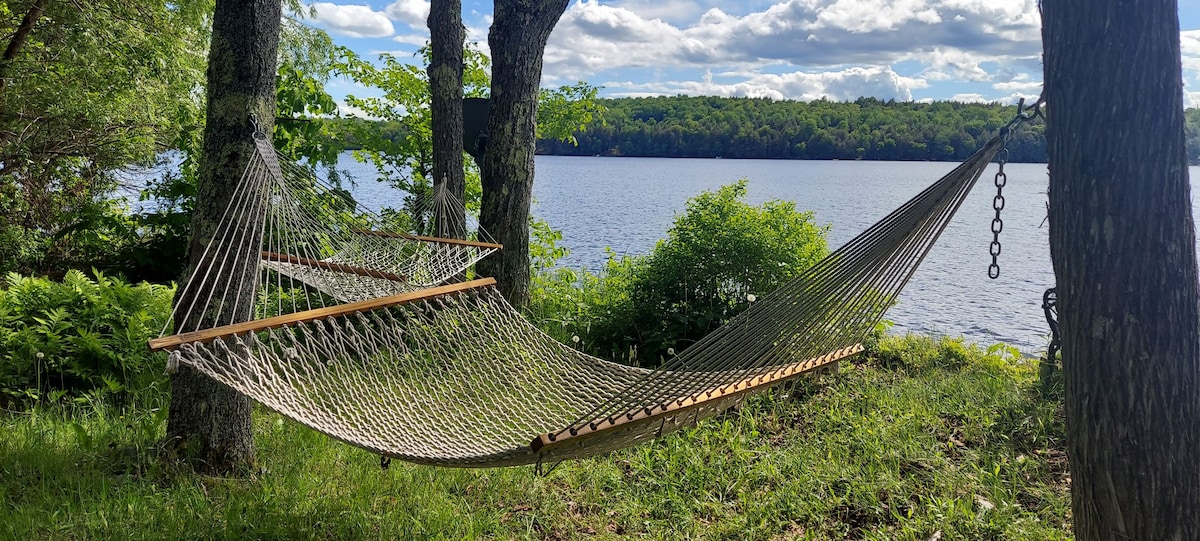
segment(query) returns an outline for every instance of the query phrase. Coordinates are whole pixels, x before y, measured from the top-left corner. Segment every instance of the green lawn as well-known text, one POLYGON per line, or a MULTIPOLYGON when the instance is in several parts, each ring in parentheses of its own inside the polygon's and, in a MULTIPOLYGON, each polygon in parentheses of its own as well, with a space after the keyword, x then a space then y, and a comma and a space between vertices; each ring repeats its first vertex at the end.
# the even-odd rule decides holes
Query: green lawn
POLYGON ((256 416, 259 472, 246 478, 200 477, 157 448, 166 423, 163 394, 146 392, 137 405, 79 404, 0 414, 0 539, 270 539, 579 538, 604 537, 778 539, 931 539, 1062 539, 1070 538, 1069 497, 1060 400, 1039 397, 1034 359, 1017 360, 947 341, 907 337, 886 339, 871 347, 871 356, 842 364, 842 370, 754 400, 741 409, 655 442, 596 459, 563 464, 542 478, 531 468, 456 470, 394 463, 382 470, 378 457, 330 439, 269 412, 256 416))

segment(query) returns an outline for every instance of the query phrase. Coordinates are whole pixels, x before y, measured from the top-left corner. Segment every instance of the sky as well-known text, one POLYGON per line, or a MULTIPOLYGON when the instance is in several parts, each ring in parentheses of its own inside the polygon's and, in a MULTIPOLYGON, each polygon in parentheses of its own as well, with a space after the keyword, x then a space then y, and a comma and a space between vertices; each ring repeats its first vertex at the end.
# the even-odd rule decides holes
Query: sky
MULTIPOLYGON (((583 81, 602 87, 601 96, 710 95, 805 100, 853 100, 862 96, 909 101, 949 100, 1014 102, 1039 95, 1041 82, 1040 21, 1035 0, 572 0, 547 45, 542 85, 551 87, 583 81)), ((370 59, 386 52, 408 60, 427 39, 428 0, 341 0, 314 3, 315 15, 308 22, 327 31, 335 41, 370 59)), ((1186 106, 1200 108, 1200 0, 1179 0, 1186 106)), ((467 36, 487 52, 486 36, 491 20, 492 2, 462 0, 467 36)), ((369 96, 375 93, 347 81, 332 81, 327 90, 339 101, 346 95, 369 96)))

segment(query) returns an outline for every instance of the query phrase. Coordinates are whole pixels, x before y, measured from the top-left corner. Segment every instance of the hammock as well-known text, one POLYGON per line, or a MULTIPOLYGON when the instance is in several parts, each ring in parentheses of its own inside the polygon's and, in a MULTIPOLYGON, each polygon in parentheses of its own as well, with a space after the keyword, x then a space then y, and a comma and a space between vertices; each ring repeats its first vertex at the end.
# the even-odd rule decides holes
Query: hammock
MULTIPOLYGON (((192 270, 164 331, 173 326, 178 333, 281 314, 370 299, 429 288, 455 278, 480 259, 501 248, 479 230, 474 241, 410 234, 403 229, 415 220, 400 214, 382 216, 356 203, 346 191, 322 181, 307 170, 279 157, 267 137, 255 136, 254 152, 220 221, 196 268, 192 270)), ((441 190, 430 199, 411 203, 414 215, 444 215, 462 204, 441 190)))
MULTIPOLYGON (((151 341, 151 348, 171 350, 170 364, 187 364, 290 418, 331 436, 382 455, 425 464, 474 467, 517 465, 591 456, 657 437, 727 409, 751 394, 861 351, 860 341, 879 322, 1004 141, 998 136, 958 167, 829 256, 655 370, 630 367, 588 356, 552 339, 528 323, 499 294, 490 278, 380 296, 395 267, 331 251, 322 265, 286 263, 316 270, 295 279, 313 283, 305 297, 335 296, 338 301, 254 320, 195 327, 151 341)), ((269 219, 254 242, 218 239, 225 246, 273 247, 264 267, 280 275, 289 273, 274 266, 295 254, 286 250, 321 245, 336 237, 337 225, 307 223, 306 238, 292 237, 282 225, 301 225, 287 220, 272 224, 269 219)), ((271 209, 284 197, 270 190, 269 195, 249 196, 247 208, 269 207, 264 213, 232 211, 228 222, 251 223, 283 213, 271 209)), ((210 300, 238 294, 244 287, 194 277, 210 300)), ((245 185, 279 185, 277 168, 267 167, 246 174, 245 185)), ((278 285, 265 279, 254 287, 262 291, 278 285)), ((228 263, 213 263, 210 272, 219 273, 228 263)), ((352 236, 355 243, 375 237, 352 236)))

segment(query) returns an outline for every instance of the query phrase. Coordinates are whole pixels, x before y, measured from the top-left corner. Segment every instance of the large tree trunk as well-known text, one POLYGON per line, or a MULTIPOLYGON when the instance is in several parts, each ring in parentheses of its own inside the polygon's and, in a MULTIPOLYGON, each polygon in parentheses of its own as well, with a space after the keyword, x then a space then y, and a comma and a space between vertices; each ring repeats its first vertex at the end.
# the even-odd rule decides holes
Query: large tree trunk
POLYGON ((1194 230, 1184 138, 1178 11, 1174 0, 1044 0, 1045 94, 1049 105, 1047 133, 1050 168, 1050 242, 1057 281, 1075 531, 1079 540, 1200 540, 1200 396, 1200 322, 1194 230))
POLYGON ((431 37, 432 58, 428 70, 431 92, 431 108, 433 139, 433 179, 435 195, 449 194, 449 199, 439 199, 435 211, 436 235, 450 238, 465 238, 466 231, 464 202, 465 186, 463 151, 463 46, 465 31, 462 22, 460 0, 432 0, 428 21, 431 37))
MULTIPOLYGON (((274 118, 276 61, 281 15, 281 0, 218 0, 215 7, 208 71, 207 113, 188 261, 190 269, 195 267, 214 234, 254 148, 251 137, 255 130, 253 118, 258 122, 257 129, 270 137, 274 118)), ((248 398, 184 365, 171 376, 172 393, 168 424, 168 438, 181 448, 204 471, 216 473, 242 470, 254 463, 254 449, 251 426, 251 402, 248 398)), ((229 311, 243 318, 248 317, 255 295, 242 295, 245 301, 237 306, 224 306, 225 314, 206 313, 193 315, 202 321, 229 320, 229 311)), ((238 265, 244 277, 231 276, 230 280, 243 279, 244 283, 254 284, 257 276, 257 264, 238 265)), ((257 249, 245 252, 257 255, 257 249)), ((176 302, 189 302, 185 297, 176 302)))
POLYGON ((480 223, 504 249, 476 265, 481 275, 496 277, 500 291, 514 307, 523 307, 528 302, 530 274, 529 245, 529 215, 534 174, 534 158, 536 139, 536 109, 546 43, 551 32, 566 8, 568 0, 496 0, 494 18, 489 34, 489 44, 492 54, 491 109, 488 127, 488 139, 482 170, 483 196, 480 223))

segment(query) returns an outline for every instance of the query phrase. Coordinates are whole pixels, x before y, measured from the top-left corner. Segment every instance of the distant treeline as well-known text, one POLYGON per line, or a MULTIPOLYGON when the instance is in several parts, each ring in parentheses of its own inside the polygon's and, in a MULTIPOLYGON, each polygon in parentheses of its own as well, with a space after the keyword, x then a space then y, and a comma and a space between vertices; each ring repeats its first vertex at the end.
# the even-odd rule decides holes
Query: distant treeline
MULTIPOLYGON (((851 102, 810 101, 776 101, 765 99, 678 96, 670 97, 599 99, 607 109, 602 125, 598 120, 576 135, 578 146, 563 141, 539 140, 538 153, 554 155, 792 159, 838 159, 958 161, 967 157, 1013 117, 1016 107, 993 104, 946 102, 920 103, 864 98, 851 102)), ((1043 122, 1025 126, 1009 143, 1010 162, 1042 162, 1047 161, 1043 122)), ((1200 109, 1187 110, 1187 145, 1190 162, 1200 164, 1200 109)), ((400 137, 396 126, 380 123, 376 127, 388 138, 400 137)), ((347 123, 367 121, 354 119, 335 122, 333 132, 349 132, 347 123)))
MULTIPOLYGON (((807 102, 761 99, 676 96, 601 100, 608 110, 604 117, 606 125, 593 124, 577 135, 578 145, 542 140, 540 150, 545 154, 635 156, 794 159, 836 159, 957 161, 966 158, 1010 120, 1017 110, 1012 106, 948 102, 920 103, 864 98, 851 102, 811 101, 807 102)), ((1009 143, 1010 161, 1046 161, 1043 126, 1039 123, 1020 131, 1009 143)))

